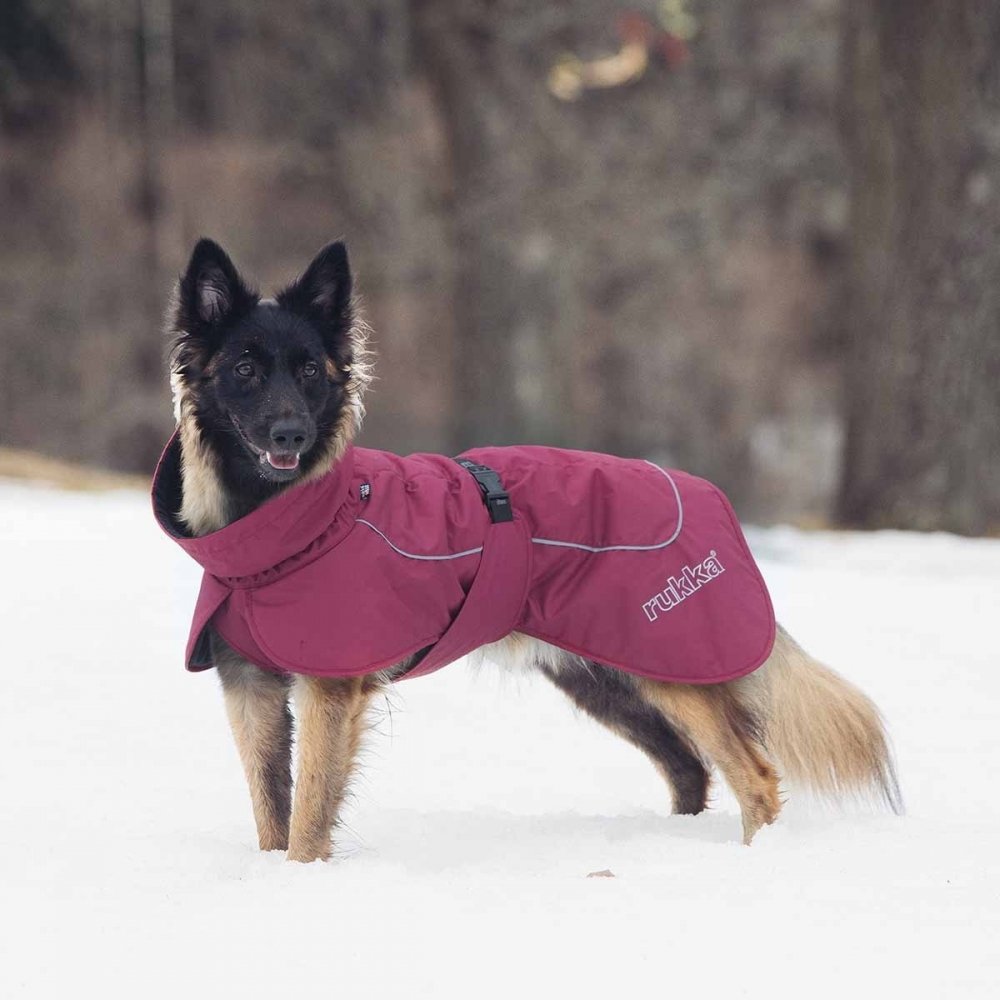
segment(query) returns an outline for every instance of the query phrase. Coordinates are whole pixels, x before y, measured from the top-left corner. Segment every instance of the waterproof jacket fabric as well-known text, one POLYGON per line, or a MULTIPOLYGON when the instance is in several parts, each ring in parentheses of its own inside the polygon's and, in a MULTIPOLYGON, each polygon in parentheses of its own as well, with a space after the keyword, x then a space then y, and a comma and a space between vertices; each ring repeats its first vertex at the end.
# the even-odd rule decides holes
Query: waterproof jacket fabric
POLYGON ((462 455, 498 472, 510 497, 513 520, 493 524, 476 479, 453 459, 427 453, 405 457, 353 446, 327 476, 292 487, 240 520, 198 539, 187 535, 177 518, 181 495, 179 443, 176 434, 165 450, 153 483, 154 512, 162 528, 205 569, 185 655, 188 670, 211 667, 206 631, 209 625, 248 660, 268 670, 330 676, 353 676, 374 672, 420 653, 407 677, 427 673, 515 630, 595 661, 656 680, 712 684, 745 675, 760 666, 773 648, 775 625, 769 596, 727 498, 706 480, 639 460, 543 447, 479 448, 462 455))

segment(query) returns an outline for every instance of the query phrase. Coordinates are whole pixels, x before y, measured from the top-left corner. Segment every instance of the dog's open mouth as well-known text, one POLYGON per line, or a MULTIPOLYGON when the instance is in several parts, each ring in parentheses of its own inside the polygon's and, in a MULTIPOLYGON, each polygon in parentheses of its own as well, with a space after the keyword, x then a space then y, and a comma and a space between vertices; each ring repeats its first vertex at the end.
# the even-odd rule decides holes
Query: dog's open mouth
POLYGON ((301 453, 293 451, 283 452, 276 452, 263 449, 254 444, 235 417, 230 415, 232 422, 244 444, 252 454, 256 456, 263 469, 269 469, 280 472, 292 472, 298 469, 300 463, 301 453))
POLYGON ((300 454, 295 452, 287 453, 273 453, 267 450, 261 457, 261 461, 269 463, 271 467, 278 470, 289 471, 298 468, 300 461, 300 454))

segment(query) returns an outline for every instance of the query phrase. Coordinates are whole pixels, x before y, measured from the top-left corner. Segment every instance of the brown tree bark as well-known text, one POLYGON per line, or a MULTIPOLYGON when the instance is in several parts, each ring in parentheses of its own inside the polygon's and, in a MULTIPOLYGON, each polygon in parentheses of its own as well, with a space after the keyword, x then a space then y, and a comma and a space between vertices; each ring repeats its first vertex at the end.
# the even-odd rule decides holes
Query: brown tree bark
POLYGON ((422 68, 432 88, 446 141, 449 234, 454 251, 453 297, 456 331, 453 362, 454 395, 452 447, 458 450, 477 444, 500 444, 523 440, 529 430, 559 439, 558 419, 544 420, 545 406, 532 407, 523 390, 524 384, 545 383, 550 392, 560 393, 551 378, 551 352, 543 346, 558 307, 551 268, 529 259, 524 250, 532 235, 532 220, 526 218, 537 176, 538 144, 525 92, 532 86, 517 59, 526 47, 539 46, 545 12, 515 1, 500 7, 477 0, 466 4, 448 0, 423 0, 415 5, 415 34, 422 68))
POLYGON ((1000 526, 1000 130, 1000 6, 988 0, 851 0, 847 10, 844 55, 845 136, 851 173, 850 247, 844 319, 851 342, 846 389, 847 431, 839 516, 848 525, 980 533, 1000 526))

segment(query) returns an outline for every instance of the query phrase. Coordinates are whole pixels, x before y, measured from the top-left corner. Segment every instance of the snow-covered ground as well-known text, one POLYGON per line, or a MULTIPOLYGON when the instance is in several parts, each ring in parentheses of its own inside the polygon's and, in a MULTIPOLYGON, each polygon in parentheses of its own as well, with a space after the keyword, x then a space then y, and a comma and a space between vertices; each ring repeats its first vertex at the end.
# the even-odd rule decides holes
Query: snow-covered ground
POLYGON ((196 569, 154 527, 145 498, 134 493, 78 494, 0 483, 4 687, 0 711, 0 997, 218 997, 297 996, 423 998, 611 997, 998 997, 1000 988, 1000 542, 903 535, 805 534, 782 528, 750 533, 782 621, 802 643, 868 690, 890 719, 908 813, 902 818, 855 809, 831 810, 793 795, 777 823, 744 849, 735 801, 718 788, 710 814, 673 818, 659 777, 640 754, 578 714, 542 682, 459 665, 397 688, 374 730, 335 862, 302 867, 256 851, 249 802, 213 675, 185 675, 180 656, 197 581, 196 569), (608 868, 615 878, 586 878, 608 868))

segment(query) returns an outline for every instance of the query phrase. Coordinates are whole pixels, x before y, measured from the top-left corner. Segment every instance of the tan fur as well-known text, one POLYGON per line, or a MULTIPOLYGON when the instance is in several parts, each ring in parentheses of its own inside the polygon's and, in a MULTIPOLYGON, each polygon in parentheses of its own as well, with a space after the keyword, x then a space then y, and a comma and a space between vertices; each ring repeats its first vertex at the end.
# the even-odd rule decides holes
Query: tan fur
POLYGON ((582 663, 581 658, 575 657, 559 647, 520 632, 512 632, 500 640, 483 646, 470 654, 475 668, 485 660, 495 664, 506 670, 528 670, 545 663, 556 670, 568 657, 582 663))
MULTIPOLYGON (((225 526, 230 520, 224 493, 217 469, 217 463, 202 440, 184 375, 172 365, 169 376, 174 415, 180 437, 183 495, 179 518, 193 535, 200 536, 225 526)), ((176 312, 180 294, 178 282, 173 288, 166 312, 168 328, 176 312)))
MULTIPOLYGON (((898 812, 902 806, 885 727, 877 708, 862 692, 804 652, 779 625, 773 652, 756 672, 730 683, 706 686, 674 685, 645 680, 637 681, 640 691, 689 741, 695 751, 715 763, 740 801, 746 843, 762 825, 773 822, 781 808, 775 764, 785 780, 828 798, 859 797, 880 798, 898 812)), ((483 656, 507 666, 527 668, 543 662, 555 668, 571 662, 581 669, 579 658, 544 642, 514 632, 506 638, 482 649, 483 656)))
POLYGON ((753 674, 725 686, 763 723, 765 741, 789 783, 801 785, 827 798, 855 797, 880 798, 898 812, 902 809, 893 761, 882 717, 870 698, 830 669, 809 656, 780 626, 774 648, 766 663, 753 674))
POLYGON ((377 685, 364 678, 337 679, 299 676, 296 680, 296 701, 299 726, 298 747, 298 763, 288 856, 289 860, 308 862, 328 859, 331 849, 330 835, 353 771, 363 732, 365 713, 377 685))
POLYGON ((282 677, 259 669, 243 661, 230 651, 216 650, 217 665, 222 677, 226 710, 249 788, 261 850, 286 850, 288 846, 290 808, 291 720, 288 708, 289 683, 282 677))
POLYGON ((203 442, 190 400, 186 398, 183 386, 177 389, 178 406, 181 417, 179 425, 183 487, 183 498, 179 517, 194 536, 201 536, 224 527, 231 519, 214 457, 203 442))
POLYGON ((744 843, 748 845, 759 828, 774 821, 781 807, 776 774, 749 732, 739 707, 723 686, 699 686, 670 684, 643 679, 640 683, 640 690, 695 746, 717 766, 736 795, 740 805, 743 823, 744 843))

